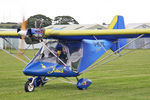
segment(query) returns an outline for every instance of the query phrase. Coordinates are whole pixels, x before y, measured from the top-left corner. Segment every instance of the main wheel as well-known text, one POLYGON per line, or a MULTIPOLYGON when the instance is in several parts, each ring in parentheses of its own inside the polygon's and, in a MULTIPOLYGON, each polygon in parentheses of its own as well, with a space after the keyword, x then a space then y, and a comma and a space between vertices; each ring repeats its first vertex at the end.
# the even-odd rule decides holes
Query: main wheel
POLYGON ((31 82, 33 81, 29 80, 25 83, 25 90, 26 92, 30 92, 34 91, 35 86, 34 88, 34 84, 31 84, 31 82))

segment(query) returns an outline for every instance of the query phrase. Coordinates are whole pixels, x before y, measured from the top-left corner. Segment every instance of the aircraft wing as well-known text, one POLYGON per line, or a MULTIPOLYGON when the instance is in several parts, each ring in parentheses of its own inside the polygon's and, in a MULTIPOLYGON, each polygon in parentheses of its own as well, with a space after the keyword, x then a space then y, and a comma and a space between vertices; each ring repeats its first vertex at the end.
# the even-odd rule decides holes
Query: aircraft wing
MULTIPOLYGON (((120 36, 120 38, 123 37, 128 37, 126 38, 130 37, 132 38, 133 36, 133 38, 138 35, 143 34, 147 35, 148 38, 150 35, 150 29, 117 29, 113 30, 115 29, 99 30, 58 30, 46 29, 45 32, 45 38, 49 37, 50 38, 55 37, 53 36, 61 36, 65 37, 70 36, 74 37, 79 36, 115 36, 119 38, 120 36)), ((0 37, 19 37, 20 35, 21 34, 17 33, 17 31, 0 31, 0 37)), ((60 38, 62 37, 58 37, 60 38)))
POLYGON ((108 29, 104 30, 56 30, 46 29, 45 31, 45 35, 46 37, 51 36, 91 36, 95 35, 96 36, 101 35, 99 36, 106 35, 130 35, 145 34, 150 34, 150 29, 125 29, 124 19, 123 16, 116 15, 113 19, 109 26, 108 25, 108 29))
POLYGON ((17 30, 12 31, 0 30, 0 37, 19 37, 20 36, 17 32, 17 30))
POLYGON ((96 36, 98 40, 99 39, 111 39, 109 40, 113 39, 126 38, 135 38, 142 34, 144 34, 143 38, 144 37, 150 37, 150 29, 125 29, 124 19, 123 16, 117 16, 119 15, 115 16, 111 23, 110 24, 108 28, 109 29, 101 30, 58 30, 46 29, 45 32, 45 37, 52 38, 69 39, 75 39, 79 40, 86 39, 93 39, 93 36, 96 36))
POLYGON ((15 38, 20 38, 22 36, 26 36, 27 34, 26 26, 26 22, 24 18, 23 17, 23 21, 21 25, 21 29, 1 29, 0 32, 0 37, 4 37, 15 38))
POLYGON ((107 30, 109 29, 103 30, 58 30, 46 29, 45 31, 45 35, 46 37, 51 36, 91 36, 96 35, 94 36, 101 35, 127 35, 142 34, 150 34, 150 29, 117 29, 113 30, 115 29, 111 29, 107 30))
POLYGON ((40 38, 49 38, 71 40, 78 40, 89 39, 93 39, 93 36, 96 36, 98 40, 99 39, 108 39, 113 40, 111 39, 128 38, 135 38, 142 34, 144 34, 143 38, 144 37, 150 37, 150 29, 123 29, 125 28, 124 24, 124 20, 123 16, 115 16, 115 17, 109 26, 108 29, 102 30, 62 30, 48 29, 42 30, 44 29, 36 29, 34 28, 25 30, 24 32, 20 32, 20 30, 17 34, 17 31, 0 31, 0 37, 18 37, 22 35, 23 35, 30 38, 31 36, 31 39, 35 38, 39 39, 40 38), (33 36, 35 37, 32 37, 33 36))

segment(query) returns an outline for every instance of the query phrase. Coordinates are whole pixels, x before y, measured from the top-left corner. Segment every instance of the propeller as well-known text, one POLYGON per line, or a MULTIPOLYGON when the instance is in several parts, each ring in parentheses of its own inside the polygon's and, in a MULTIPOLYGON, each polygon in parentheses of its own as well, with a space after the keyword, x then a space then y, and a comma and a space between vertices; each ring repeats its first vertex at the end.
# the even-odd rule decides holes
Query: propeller
MULTIPOLYGON (((34 26, 35 24, 35 28, 27 29, 26 28, 26 22, 23 17, 23 23, 22 21, 21 29, 17 29, 19 30, 17 31, 20 36, 21 36, 22 40, 23 41, 25 40, 26 44, 32 44, 41 43, 39 42, 43 39, 44 35, 44 30, 41 28, 44 21, 45 20, 41 20, 41 22, 39 26, 39 28, 37 28, 37 24, 38 24, 36 20, 34 26)), ((22 41, 22 45, 23 43, 22 41)))
MULTIPOLYGON (((24 38, 25 40, 25 35, 22 35, 21 36, 21 42, 19 48, 20 46, 19 50, 20 52, 18 52, 19 58, 23 59, 23 58, 22 54, 25 54, 24 53, 24 49, 25 43, 24 45, 25 41, 24 38), (19 53, 23 53, 21 54, 19 53)), ((20 32, 22 32, 24 34, 25 33, 26 34, 26 24, 27 24, 24 17, 23 16, 22 25, 21 23, 21 28, 20 32)))
MULTIPOLYGON (((33 44, 36 44, 41 42, 44 36, 44 30, 41 28, 44 20, 41 20, 41 22, 39 26, 39 28, 37 28, 37 23, 35 20, 35 28, 27 29, 26 25, 27 27, 27 21, 26 23, 24 16, 23 18, 21 26, 21 29, 18 29, 17 32, 20 36, 21 38, 20 46, 18 47, 20 47, 18 52, 18 56, 20 59, 24 59, 24 58, 23 54, 24 56, 25 41, 27 45, 28 44, 32 45, 33 49, 34 50, 34 46, 33 44)), ((34 56, 35 54, 35 50, 34 52, 34 56)))

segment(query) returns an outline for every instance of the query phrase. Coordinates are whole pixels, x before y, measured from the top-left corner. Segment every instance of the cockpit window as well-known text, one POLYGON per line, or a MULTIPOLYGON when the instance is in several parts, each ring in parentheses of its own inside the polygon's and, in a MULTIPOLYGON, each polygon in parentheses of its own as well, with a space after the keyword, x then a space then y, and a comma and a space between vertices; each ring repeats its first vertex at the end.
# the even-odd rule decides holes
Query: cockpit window
POLYGON ((38 61, 46 62, 55 63, 61 65, 65 65, 70 66, 73 68, 71 69, 77 70, 77 68, 79 64, 80 60, 82 56, 82 51, 81 44, 80 42, 66 41, 68 42, 60 41, 62 42, 58 41, 50 41, 46 43, 46 46, 50 49, 47 49, 47 48, 43 46, 41 50, 39 52, 35 60, 35 61, 39 60, 38 61))

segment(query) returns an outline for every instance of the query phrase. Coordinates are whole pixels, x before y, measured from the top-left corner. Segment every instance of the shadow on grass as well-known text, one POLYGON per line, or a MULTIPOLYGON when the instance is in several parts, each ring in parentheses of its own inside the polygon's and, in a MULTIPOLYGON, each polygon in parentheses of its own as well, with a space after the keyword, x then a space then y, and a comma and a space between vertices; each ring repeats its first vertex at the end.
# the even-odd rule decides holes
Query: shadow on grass
POLYGON ((78 90, 78 89, 75 84, 59 83, 54 83, 56 84, 46 84, 42 87, 37 87, 41 89, 39 90, 59 90, 57 91, 64 90, 78 90))

